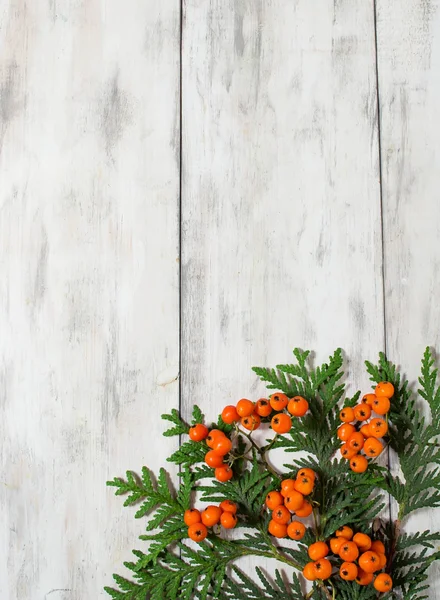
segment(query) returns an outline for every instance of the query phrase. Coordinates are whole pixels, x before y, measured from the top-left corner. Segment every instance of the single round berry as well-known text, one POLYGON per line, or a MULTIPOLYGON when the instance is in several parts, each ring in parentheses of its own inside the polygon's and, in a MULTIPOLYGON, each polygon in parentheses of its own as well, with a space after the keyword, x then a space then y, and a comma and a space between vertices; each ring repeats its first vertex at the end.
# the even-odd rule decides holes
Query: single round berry
POLYGON ((211 450, 206 453, 205 458, 205 462, 209 467, 214 468, 221 467, 223 464, 223 457, 213 450, 211 450))
POLYGON ((309 581, 315 581, 318 577, 318 576, 315 569, 315 563, 313 562, 308 562, 303 569, 303 576, 309 581))
POLYGON ((229 481, 233 477, 233 473, 232 468, 226 465, 223 465, 215 469, 215 477, 218 481, 223 482, 229 481))
POLYGON ((211 527, 219 523, 223 510, 218 506, 210 505, 201 513, 201 519, 203 524, 207 527, 211 527))
POLYGON ((341 410, 339 415, 342 422, 349 423, 355 420, 354 411, 352 407, 346 407, 341 410))
POLYGON ((306 414, 309 409, 309 405, 308 401, 304 398, 300 396, 294 396, 289 402, 287 408, 288 412, 292 415, 296 417, 302 417, 306 414))
POLYGON ((323 580, 327 579, 331 576, 332 572, 332 565, 330 561, 326 558, 321 558, 315 562, 315 571, 317 574, 317 578, 323 580))
POLYGON ((374 581, 373 585, 376 590, 380 592, 386 592, 391 590, 393 586, 393 582, 391 577, 387 574, 386 573, 382 573, 377 576, 374 581))
POLYGON ((337 434, 338 438, 342 441, 346 442, 350 437, 352 435, 356 432, 356 430, 355 426, 349 423, 343 423, 342 425, 338 427, 337 434))
POLYGON ((375 418, 370 421, 369 426, 370 435, 373 437, 380 438, 384 436, 388 431, 388 424, 384 419, 380 418, 375 418))
POLYGON ((225 512, 230 512, 234 514, 236 514, 238 509, 237 504, 234 502, 230 500, 223 500, 220 504, 220 508, 225 512))
POLYGON ((347 441, 347 444, 349 448, 356 451, 356 453, 360 451, 363 447, 364 445, 365 439, 362 433, 358 432, 356 432, 351 435, 347 441))
POLYGON ((393 397, 394 393, 394 388, 393 384, 389 382, 384 381, 379 383, 378 383, 375 389, 375 395, 378 397, 385 397, 389 399, 393 397))
POLYGON ((268 525, 268 529, 269 533, 275 537, 279 538, 283 538, 286 537, 287 533, 287 525, 278 523, 276 521, 272 520, 271 520, 268 525))
POLYGON ((346 525, 345 525, 338 529, 337 529, 335 533, 336 537, 341 537, 346 539, 344 540, 350 540, 354 537, 354 532, 352 528, 346 525))
POLYGON ((205 425, 201 424, 197 424, 189 429, 189 436, 192 441, 199 442, 207 438, 208 434, 209 434, 209 430, 205 425))
POLYGON ((284 409, 287 405, 289 400, 287 396, 285 394, 281 393, 277 392, 279 393, 272 394, 270 398, 270 404, 273 409, 277 411, 280 411, 284 409))
POLYGON ((312 514, 313 510, 311 503, 305 500, 304 500, 303 504, 299 509, 295 510, 295 515, 301 518, 306 518, 312 514))
POLYGON ((241 419, 241 425, 246 429, 250 431, 254 431, 256 429, 260 426, 261 420, 259 415, 255 413, 254 413, 249 416, 243 417, 241 419))
POLYGON ((379 397, 374 400, 372 407, 375 413, 380 415, 384 415, 388 413, 390 409, 391 405, 390 400, 386 397, 379 397))
POLYGON ((221 415, 224 422, 225 423, 230 425, 239 420, 240 418, 235 406, 231 405, 227 405, 223 410, 221 415))
POLYGON ((376 398, 375 394, 371 393, 367 393, 369 394, 365 394, 362 399, 362 402, 367 404, 371 406, 373 402, 376 398))
POLYGON ((185 511, 184 516, 184 522, 188 527, 196 523, 200 523, 201 521, 201 514, 199 510, 193 508, 185 511))
POLYGON ((254 403, 251 401, 247 399, 242 399, 240 400, 239 400, 236 406, 236 410, 239 416, 242 417, 247 417, 251 415, 253 413, 254 409, 254 403))
POLYGON ((305 496, 311 494, 313 490, 314 486, 314 480, 311 478, 306 476, 302 476, 297 479, 294 486, 295 490, 299 492, 305 496))
POLYGON ((231 512, 226 511, 222 513, 220 520, 221 526, 226 529, 234 529, 237 524, 237 518, 235 514, 231 512))
POLYGON ((219 455, 223 457, 224 456, 230 452, 232 448, 232 443, 230 439, 225 436, 219 436, 215 441, 213 447, 213 451, 219 455))
POLYGON ((303 506, 304 502, 304 497, 299 491, 293 490, 284 500, 284 504, 290 512, 295 512, 303 506))
POLYGON ((196 542, 200 542, 204 540, 207 536, 208 532, 207 527, 202 523, 196 523, 188 526, 188 537, 192 540, 196 542))
POLYGON ((358 574, 358 568, 354 563, 348 562, 344 562, 341 566, 339 572, 340 575, 343 580, 348 581, 354 581, 356 578, 358 574))
POLYGON ((208 447, 212 449, 217 438, 221 436, 225 438, 225 435, 223 431, 216 429, 212 429, 209 433, 206 439, 206 444, 207 442, 208 447))
POLYGON ((281 482, 281 489, 280 491, 283 497, 288 497, 291 492, 294 491, 295 487, 295 480, 293 479, 286 479, 281 482))
POLYGON ((352 541, 346 540, 340 547, 339 551, 339 555, 342 560, 346 562, 354 562, 358 558, 359 554, 359 550, 356 544, 352 541))
POLYGON ((363 553, 359 556, 358 564, 360 568, 367 573, 374 573, 380 569, 380 559, 377 553, 371 550, 363 553))
POLYGON ((358 547, 361 552, 364 552, 370 549, 372 545, 372 541, 370 537, 366 534, 359 532, 354 535, 353 540, 353 541, 358 547))
POLYGON ((272 411, 272 407, 267 399, 262 398, 257 401, 255 407, 255 412, 261 417, 266 417, 270 415, 272 411))
POLYGON ((291 417, 284 413, 279 413, 272 418, 271 423, 272 428, 276 433, 283 434, 289 432, 292 426, 291 417))
POLYGON ((288 524, 290 520, 291 515, 289 511, 286 506, 281 505, 274 509, 272 513, 272 519, 276 522, 282 524, 288 524))
POLYGON ((363 448, 364 453, 369 457, 373 458, 378 456, 382 453, 383 449, 383 445, 381 441, 374 437, 368 437, 365 441, 363 448))
POLYGON ((362 586, 366 586, 370 584, 373 580, 374 578, 374 574, 365 572, 362 568, 358 567, 358 574, 355 581, 360 585, 362 586))
POLYGON ((350 467, 352 471, 359 474, 363 473, 367 470, 368 466, 368 462, 366 458, 362 455, 356 454, 355 456, 350 459, 350 467))
POLYGON ((369 419, 372 411, 371 406, 365 403, 360 403, 360 404, 355 407, 354 406, 354 411, 355 419, 359 421, 365 421, 369 419))
POLYGON ((306 531, 306 528, 303 523, 302 523, 298 521, 293 521, 288 525, 287 529, 287 533, 288 537, 292 539, 297 541, 301 540, 304 536, 306 531))
POLYGON ((322 558, 324 558, 328 555, 330 550, 328 546, 325 542, 321 541, 316 542, 311 544, 308 549, 308 554, 312 561, 316 561, 322 558))
POLYGON ((284 498, 279 491, 272 491, 267 494, 266 499, 266 505, 269 509, 273 510, 284 503, 284 498))

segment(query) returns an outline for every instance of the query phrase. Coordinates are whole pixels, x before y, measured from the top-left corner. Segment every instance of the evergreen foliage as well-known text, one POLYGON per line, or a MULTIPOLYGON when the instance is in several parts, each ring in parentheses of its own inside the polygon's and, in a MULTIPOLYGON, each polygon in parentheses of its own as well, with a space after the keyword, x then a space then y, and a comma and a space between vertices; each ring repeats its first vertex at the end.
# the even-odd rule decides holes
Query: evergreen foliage
MULTIPOLYGON (((342 351, 338 348, 323 365, 313 367, 311 352, 294 349, 294 364, 282 364, 272 368, 255 367, 254 371, 270 388, 292 396, 301 395, 309 402, 309 411, 304 417, 292 419, 292 428, 288 434, 278 434, 260 448, 251 434, 236 426, 227 425, 220 417, 212 424, 233 439, 234 446, 228 458, 235 477, 223 483, 213 478, 213 470, 205 464, 206 443, 183 439, 179 448, 167 460, 180 467, 179 488, 174 489, 165 470, 161 469, 156 480, 145 466, 139 477, 129 470, 125 479, 117 477, 106 483, 116 489, 116 495, 126 495, 124 506, 136 506, 135 518, 145 518, 145 532, 139 539, 147 544, 147 551, 133 550, 135 560, 124 564, 132 574, 132 580, 114 574, 115 588, 104 588, 114 600, 347 600, 393 599, 420 600, 429 598, 428 568, 439 557, 440 533, 427 531, 404 534, 402 527, 407 516, 417 510, 440 507, 440 387, 433 352, 427 347, 423 357, 418 393, 414 392, 395 366, 380 352, 377 364, 365 361, 372 382, 390 381, 395 389, 389 416, 389 447, 400 463, 401 474, 391 474, 387 468, 371 462, 365 474, 352 473, 336 453, 340 445, 337 435, 340 406, 354 406, 359 402, 360 392, 349 398, 345 394, 342 351), (307 547, 316 540, 329 540, 337 529, 348 524, 361 531, 377 533, 386 545, 388 556, 387 571, 393 575, 394 591, 380 595, 371 585, 363 587, 333 575, 330 580, 314 582, 307 593, 300 571, 308 561, 307 547), (314 519, 301 542, 287 544, 270 536, 267 531, 269 517, 263 505, 268 492, 279 488, 282 479, 293 475, 302 467, 312 468, 318 476, 313 496, 314 519), (195 495, 202 502, 219 503, 227 498, 238 504, 238 538, 222 537, 214 527, 205 540, 197 545, 189 541, 183 515, 194 503, 195 495), (272 558, 285 568, 271 576, 258 567, 252 575, 241 571, 233 562, 245 556, 272 558), (267 459, 270 449, 284 449, 287 462, 283 474, 272 467, 267 459), (395 521, 385 522, 378 519, 387 504, 383 491, 393 496, 398 506, 395 521), (291 455, 302 451, 301 459, 291 455)), ((188 424, 175 409, 161 417, 171 425, 163 435, 185 437, 192 426, 205 420, 200 408, 195 406, 188 424)))

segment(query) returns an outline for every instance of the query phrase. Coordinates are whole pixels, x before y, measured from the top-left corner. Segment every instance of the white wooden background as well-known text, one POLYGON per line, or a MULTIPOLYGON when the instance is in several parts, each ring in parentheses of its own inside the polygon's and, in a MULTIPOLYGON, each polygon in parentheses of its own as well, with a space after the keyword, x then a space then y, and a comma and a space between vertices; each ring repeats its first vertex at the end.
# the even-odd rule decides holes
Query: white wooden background
MULTIPOLYGON (((440 244, 439 168, 440 22, 439 0, 238 0, 145 0, 0 0, 0 595, 7 600, 77 600, 106 597, 102 589, 129 556, 143 525, 105 488, 105 480, 144 463, 157 470, 177 442, 161 437, 160 413, 180 405, 186 415, 196 400, 212 417, 226 404, 244 395, 258 396, 264 391, 249 368, 288 361, 293 346, 315 349, 319 359, 341 345, 349 356, 352 387, 369 387, 361 361, 384 349, 414 378, 426 343, 440 349, 440 244)), ((426 513, 409 524, 413 527, 437 526, 438 515, 426 513)), ((439 582, 429 597, 440 599, 439 582)))

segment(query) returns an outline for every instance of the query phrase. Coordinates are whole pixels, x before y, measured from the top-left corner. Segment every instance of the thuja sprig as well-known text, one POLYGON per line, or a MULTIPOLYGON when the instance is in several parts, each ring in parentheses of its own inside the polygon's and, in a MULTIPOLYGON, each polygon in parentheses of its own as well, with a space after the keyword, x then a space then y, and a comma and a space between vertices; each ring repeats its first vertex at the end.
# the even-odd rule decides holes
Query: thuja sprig
MULTIPOLYGON (((343 578, 338 551, 312 563, 322 567, 322 577, 315 577, 308 592, 296 570, 306 572, 317 551, 329 544, 332 550, 358 532, 353 539, 377 539, 375 549, 389 556, 382 582, 392 575, 394 586, 404 600, 420 600, 426 597, 428 568, 440 555, 437 546, 440 534, 427 531, 414 534, 402 533, 403 520, 414 510, 440 505, 439 482, 440 391, 433 353, 427 349, 422 362, 419 398, 410 393, 408 381, 402 379, 395 366, 381 354, 377 365, 367 362, 367 370, 374 384, 385 381, 394 389, 385 423, 388 430, 385 441, 399 458, 403 477, 393 476, 375 461, 374 453, 368 460, 350 462, 353 470, 347 469, 347 461, 338 457, 340 441, 351 426, 341 431, 340 412, 342 403, 344 416, 354 410, 361 421, 357 428, 361 430, 368 397, 360 398, 360 392, 349 398, 345 396, 342 350, 337 349, 324 365, 313 367, 310 352, 294 349, 294 364, 283 364, 273 368, 253 368, 274 393, 269 399, 228 406, 211 426, 203 425, 204 417, 199 407, 195 406, 190 421, 186 422, 175 409, 162 417, 172 425, 163 435, 182 437, 181 446, 167 459, 181 468, 178 490, 174 489, 162 468, 156 481, 145 466, 140 477, 129 471, 125 479, 117 478, 107 484, 116 488, 116 495, 126 495, 125 506, 137 505, 136 518, 147 517, 146 532, 139 537, 148 544, 147 551, 134 550, 135 561, 124 564, 132 573, 132 580, 114 575, 118 589, 105 588, 113 599, 190 600, 242 600, 309 600, 366 600, 379 597, 389 600, 396 597, 394 591, 379 595, 380 586, 364 585, 343 578), (286 506, 292 506, 299 489, 304 493, 304 507, 295 512, 308 516, 304 526, 293 520, 289 538, 298 541, 286 543, 282 538, 284 529, 271 526, 281 490, 292 489, 292 497, 284 496, 286 506), (241 557, 252 556, 271 558, 290 571, 288 578, 279 570, 273 579, 257 568, 254 575, 244 573, 232 564, 241 557), (394 523, 385 523, 377 518, 385 504, 380 489, 392 494, 399 504, 399 515, 394 523), (237 514, 221 520, 222 510, 214 505, 202 513, 194 508, 194 498, 234 509, 237 514), (253 429, 270 424, 277 434, 261 445, 254 439, 253 429), (274 467, 269 453, 276 448, 285 450, 286 462, 281 470, 274 467), (223 535, 224 527, 234 527, 236 523, 242 534, 232 540, 223 535), (189 542, 187 517, 193 519, 198 543, 189 542), (430 413, 426 418, 419 410, 420 400, 428 405, 430 413), (271 515, 266 508, 273 500, 275 508, 271 515), (204 512, 212 521, 205 527, 204 512), (302 452, 300 460, 291 453, 302 452)), ((378 442, 370 445, 372 450, 383 447, 378 442)), ((349 543, 344 551, 349 555, 352 548, 349 543)), ((286 511, 283 507, 279 511, 281 520, 286 511)))

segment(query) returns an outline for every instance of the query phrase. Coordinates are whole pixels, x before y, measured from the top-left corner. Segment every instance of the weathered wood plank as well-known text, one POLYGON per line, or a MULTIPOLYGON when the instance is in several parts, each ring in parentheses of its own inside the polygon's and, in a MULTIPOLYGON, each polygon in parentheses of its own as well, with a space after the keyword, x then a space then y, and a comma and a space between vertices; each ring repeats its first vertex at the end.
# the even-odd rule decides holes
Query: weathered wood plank
POLYGON ((111 583, 111 573, 127 560, 142 526, 105 485, 105 480, 146 463, 157 469, 173 443, 158 436, 163 429, 159 414, 178 405, 178 374, 179 241, 179 1, 172 0, 113 3, 49 0, 45 2, 3 1, 0 8, 0 404, 1 471, 0 494, 0 594, 2 598, 67 600, 103 597, 102 585, 111 583))
POLYGON ((370 387, 361 360, 383 348, 382 268, 373 9, 371 3, 349 0, 315 6, 306 0, 287 2, 276 0, 249 2, 186 0, 183 39, 183 96, 182 331, 183 341, 182 402, 186 413, 194 401, 202 403, 212 418, 223 406, 245 395, 256 398, 265 391, 249 368, 254 365, 270 365, 288 361, 293 346, 316 349, 320 359, 341 345, 352 360, 350 377, 355 387, 370 387))
MULTIPOLYGON (((387 349, 390 358, 398 361, 404 371, 415 381, 420 369, 420 360, 427 344, 440 349, 440 317, 437 309, 440 284, 438 273, 440 262, 440 214, 439 191, 440 179, 438 168, 439 144, 438 107, 440 100, 440 6, 437 0, 403 1, 397 4, 386 0, 377 0, 378 56, 381 121, 383 187, 387 349)), ((439 511, 426 511, 411 518, 407 526, 419 530, 427 528, 438 530, 439 511)), ((430 599, 440 598, 440 590, 437 584, 430 592, 430 599)), ((432 581, 439 579, 440 571, 438 567, 432 569, 432 581)))

